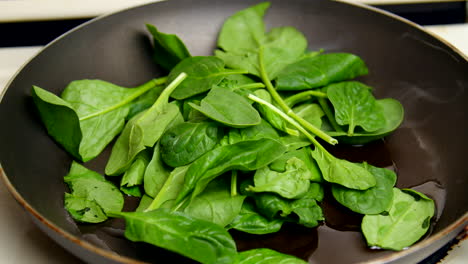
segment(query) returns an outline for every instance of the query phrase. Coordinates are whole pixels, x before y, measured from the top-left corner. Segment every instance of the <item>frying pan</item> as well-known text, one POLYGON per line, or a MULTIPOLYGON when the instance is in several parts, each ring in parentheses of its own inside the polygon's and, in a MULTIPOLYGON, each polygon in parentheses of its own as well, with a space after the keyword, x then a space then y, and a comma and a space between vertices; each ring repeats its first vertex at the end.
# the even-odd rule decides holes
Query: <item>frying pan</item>
MULTIPOLYGON (((401 101, 405 108, 405 121, 396 132, 382 141, 357 149, 337 149, 336 153, 355 161, 365 160, 377 166, 394 168, 399 174, 397 187, 413 187, 429 195, 437 202, 437 218, 428 235, 409 249, 399 252, 368 250, 352 215, 329 214, 328 221, 318 228, 307 230, 290 228, 278 234, 259 238, 236 234, 240 249, 265 245, 307 259, 312 263, 415 263, 430 255, 464 229, 467 223, 468 196, 466 192, 468 181, 465 150, 468 132, 467 112, 468 92, 468 67, 467 58, 450 46, 411 23, 389 14, 367 7, 331 1, 274 0, 266 18, 267 28, 287 25, 296 27, 307 36, 310 50, 324 49, 330 52, 349 52, 361 56, 370 68, 370 74, 360 80, 375 88, 376 98, 392 97, 401 101)), ((33 84, 59 94, 72 79, 102 79, 127 87, 132 87, 165 73, 152 62, 149 37, 145 30, 145 23, 155 24, 162 32, 170 32, 180 35, 193 55, 210 55, 215 47, 217 34, 224 20, 233 13, 259 1, 173 0, 143 6, 98 18, 75 29, 51 43, 18 72, 9 85, 0 104, 0 157, 2 178, 12 194, 31 216, 33 221, 56 242, 86 262, 95 263, 139 263, 144 262, 167 263, 191 263, 177 255, 149 245, 127 241, 122 237, 123 221, 113 220, 97 225, 77 225, 63 209, 63 194, 67 189, 62 180, 73 159, 48 136, 32 103, 30 89, 33 84)), ((102 173, 109 154, 108 148, 103 154, 85 165, 102 173)), ((127 209, 135 205, 136 201, 128 200, 127 209)))

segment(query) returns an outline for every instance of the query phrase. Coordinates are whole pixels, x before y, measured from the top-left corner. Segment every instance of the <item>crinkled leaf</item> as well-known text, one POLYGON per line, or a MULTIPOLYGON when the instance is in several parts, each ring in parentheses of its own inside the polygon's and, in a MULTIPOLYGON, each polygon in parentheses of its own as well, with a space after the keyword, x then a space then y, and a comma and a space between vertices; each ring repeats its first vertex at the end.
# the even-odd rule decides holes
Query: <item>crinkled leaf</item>
POLYGON ((275 171, 282 172, 286 171, 286 165, 288 160, 294 157, 299 159, 304 162, 308 170, 311 174, 311 181, 319 182, 323 181, 322 176, 317 164, 313 159, 310 153, 310 148, 301 148, 301 149, 289 151, 285 153, 277 159, 270 164, 269 163, 269 168, 275 171))

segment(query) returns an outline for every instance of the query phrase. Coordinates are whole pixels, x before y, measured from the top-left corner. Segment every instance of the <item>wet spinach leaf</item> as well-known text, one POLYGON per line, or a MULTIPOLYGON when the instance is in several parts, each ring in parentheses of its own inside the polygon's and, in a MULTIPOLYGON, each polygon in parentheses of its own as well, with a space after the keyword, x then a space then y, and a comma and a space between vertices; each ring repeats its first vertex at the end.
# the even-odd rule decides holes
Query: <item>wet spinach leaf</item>
POLYGON ((165 69, 169 71, 174 67, 182 60, 186 58, 191 56, 189 52, 184 44, 179 38, 179 37, 173 34, 167 34, 159 31, 155 26, 146 23, 146 28, 151 34, 153 38, 153 57, 154 61, 165 69))
POLYGON ((426 196, 413 190, 409 192, 394 188, 393 200, 390 208, 386 214, 372 215, 365 215, 362 221, 362 231, 366 239, 369 246, 374 246, 385 249, 400 250, 410 246, 421 238, 428 230, 430 226, 430 219, 434 216, 435 208, 434 202, 426 196))
POLYGON ((212 119, 228 126, 240 128, 257 125, 261 123, 261 118, 256 109, 252 107, 248 100, 242 96, 226 89, 218 88, 213 88, 204 99, 201 100, 200 105, 189 103, 190 106, 212 119))
POLYGON ((396 182, 396 175, 393 171, 383 168, 377 168, 364 162, 363 167, 373 174, 376 180, 376 185, 366 190, 354 190, 338 185, 332 185, 332 193, 334 198, 340 203, 355 212, 363 214, 378 214, 388 209, 392 202, 393 198, 393 187, 396 182))
POLYGON ((237 249, 234 241, 227 231, 219 225, 192 217, 180 212, 175 212, 165 209, 159 209, 154 211, 144 212, 115 212, 111 216, 124 218, 126 222, 125 237, 132 241, 146 242, 154 245, 180 254, 202 263, 223 264, 234 263, 237 256, 237 249))
POLYGON ((160 142, 161 146, 161 158, 166 164, 172 167, 177 167, 189 164, 208 151, 214 148, 218 143, 221 137, 221 130, 216 122, 199 122, 195 123, 189 122, 184 122, 172 127, 165 132, 161 138, 160 142))
POLYGON ((368 73, 368 70, 363 60, 355 55, 347 53, 331 53, 329 54, 323 54, 303 59, 289 65, 279 74, 276 80, 277 88, 279 90, 289 90, 293 91, 310 89, 324 86, 333 83, 352 79, 358 76, 364 75, 368 73))
POLYGON ((223 178, 217 178, 211 182, 201 194, 194 198, 184 210, 185 213, 193 217, 209 221, 224 227, 231 223, 241 210, 241 209, 245 196, 241 195, 231 196, 230 187, 230 182, 223 178))
POLYGON ((357 145, 365 144, 382 138, 389 135, 399 127, 403 121, 404 117, 404 111, 403 107, 399 101, 389 98, 377 100, 377 105, 382 109, 385 120, 385 125, 380 129, 376 131, 372 132, 367 132, 363 131, 355 132, 351 137, 345 132, 332 131, 327 133, 337 139, 341 143, 357 145))
POLYGON ((293 256, 277 252, 271 249, 265 248, 260 248, 256 249, 245 251, 239 253, 239 260, 238 264, 268 264, 272 263, 279 264, 307 264, 307 262, 303 260, 293 256))
POLYGON ((180 203, 190 195, 193 198, 201 193, 205 188, 209 182, 226 171, 233 170, 250 171, 258 169, 270 163, 284 153, 285 149, 283 145, 277 141, 272 139, 262 139, 254 141, 245 141, 230 145, 221 146, 206 153, 191 164, 187 172, 182 190, 179 195, 176 202, 180 203))
POLYGON ((65 207, 74 219, 81 222, 97 223, 107 220, 106 214, 112 211, 118 211, 122 210, 124 201, 123 196, 115 185, 107 180, 98 173, 88 169, 78 163, 73 161, 69 172, 64 178, 65 183, 69 186, 71 193, 65 193, 65 207))
POLYGON ((368 189, 376 185, 376 179, 370 172, 360 165, 341 159, 335 157, 320 147, 316 147, 312 152, 312 156, 316 161, 325 180, 329 182, 339 184, 351 189, 362 190, 368 189))
POLYGON ((62 93, 61 98, 47 91, 36 86, 33 86, 32 91, 33 100, 37 107, 42 120, 47 129, 48 133, 72 155, 76 158, 83 161, 88 161, 99 155, 108 143, 121 131, 124 126, 125 119, 129 112, 129 105, 136 98, 160 84, 160 81, 154 80, 135 88, 130 89, 118 86, 111 83, 99 80, 81 80, 71 82, 62 93))
POLYGON ((251 234, 255 234, 259 235, 272 233, 276 232, 280 230, 284 221, 283 219, 274 219, 270 220, 265 217, 257 212, 254 204, 249 200, 245 200, 239 213, 232 221, 227 227, 227 229, 233 229, 251 234))
POLYGON ((137 197, 141 197, 142 194, 139 186, 143 184, 144 174, 150 160, 149 153, 146 151, 141 151, 137 156, 132 164, 129 168, 124 174, 121 180, 120 187, 121 191, 128 195, 137 197))
POLYGON ((380 108, 371 92, 371 88, 361 83, 354 81, 343 82, 326 86, 326 92, 328 97, 334 108, 336 122, 340 125, 348 125, 348 130, 347 134, 352 137, 355 127, 359 126, 368 132, 373 132, 383 128, 385 125, 385 119, 382 108, 380 108))
POLYGON ((179 74, 186 73, 188 76, 174 91, 170 96, 178 100, 184 99, 206 92, 219 83, 227 76, 233 74, 241 74, 246 72, 244 71, 240 71, 228 70, 224 68, 225 64, 221 59, 213 56, 197 56, 193 57, 190 57, 183 60, 172 69, 168 76, 168 82, 175 80, 179 74))

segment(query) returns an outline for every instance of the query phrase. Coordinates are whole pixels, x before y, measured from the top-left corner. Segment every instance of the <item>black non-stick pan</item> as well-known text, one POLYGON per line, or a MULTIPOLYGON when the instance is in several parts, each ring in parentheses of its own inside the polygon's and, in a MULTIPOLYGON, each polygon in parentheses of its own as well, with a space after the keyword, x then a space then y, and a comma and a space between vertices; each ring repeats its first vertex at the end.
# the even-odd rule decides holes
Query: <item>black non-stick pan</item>
MULTIPOLYGON (((405 120, 398 130, 384 140, 359 149, 336 149, 337 153, 355 161, 365 160, 379 167, 391 167, 398 172, 398 187, 413 187, 427 194, 437 202, 437 218, 429 234, 409 249, 400 252, 369 250, 362 236, 356 229, 356 219, 349 215, 329 213, 327 222, 318 228, 307 230, 286 229, 278 235, 255 238, 250 236, 236 235, 239 249, 264 245, 307 259, 312 263, 416 263, 432 253, 464 229, 467 223, 468 196, 466 190, 468 183, 468 172, 466 151, 468 132, 468 63, 466 57, 447 44, 409 22, 367 7, 332 1, 292 0, 286 1, 274 0, 266 18, 267 27, 294 26, 304 33, 308 39, 311 50, 323 49, 330 52, 352 52, 365 60, 371 72, 361 80, 375 88, 376 98, 392 97, 401 101, 405 109, 405 120)), ((111 221, 98 225, 77 225, 68 215, 63 206, 63 196, 66 189, 63 179, 73 159, 48 136, 32 102, 30 91, 33 84, 59 94, 70 81, 80 79, 100 79, 128 87, 132 87, 165 73, 152 62, 150 41, 144 23, 154 24, 163 32, 175 33, 182 38, 193 55, 210 55, 215 46, 217 35, 224 20, 233 13, 259 1, 183 0, 171 0, 130 9, 96 19, 66 34, 50 44, 21 69, 9 84, 0 104, 0 173, 7 187, 37 225, 58 243, 85 261, 92 263, 191 263, 177 255, 150 245, 129 242, 122 237, 123 221, 111 221)), ((102 172, 109 153, 107 151, 85 166, 102 172)))

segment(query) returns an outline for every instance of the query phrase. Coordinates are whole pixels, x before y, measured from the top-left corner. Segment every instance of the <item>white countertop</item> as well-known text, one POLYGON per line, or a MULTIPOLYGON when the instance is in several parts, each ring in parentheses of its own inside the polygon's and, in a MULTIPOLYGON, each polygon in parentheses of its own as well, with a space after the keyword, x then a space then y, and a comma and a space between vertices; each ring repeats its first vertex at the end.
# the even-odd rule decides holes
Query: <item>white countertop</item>
MULTIPOLYGON (((19 264, 27 264, 31 263, 38 264, 65 264, 83 263, 76 258, 57 245, 37 228, 31 221, 29 217, 15 201, 0 181, 0 263, 19 264)), ((0 98, 6 84, 19 68, 38 52, 43 47, 23 47, 21 48, 0 48, 0 98)), ((435 26, 428 27, 426 28, 444 38, 464 53, 468 55, 468 24, 460 24, 462 25, 440 26, 435 26)), ((468 258, 468 243, 466 240, 457 246, 450 253, 441 263, 446 264, 460 264, 465 263, 468 258)), ((128 1, 122 1, 112 0, 121 6, 116 6, 116 9, 129 6, 128 1)), ((133 5, 145 2, 153 2, 146 0, 133 1, 133 5)), ((4 1, 0 0, 1 6, 8 2, 17 2, 16 0, 4 1)), ((36 2, 45 2, 48 0, 39 0, 36 2)), ((0 8, 0 14, 6 10, 0 8)), ((94 4, 100 1, 93 1, 94 4)))

